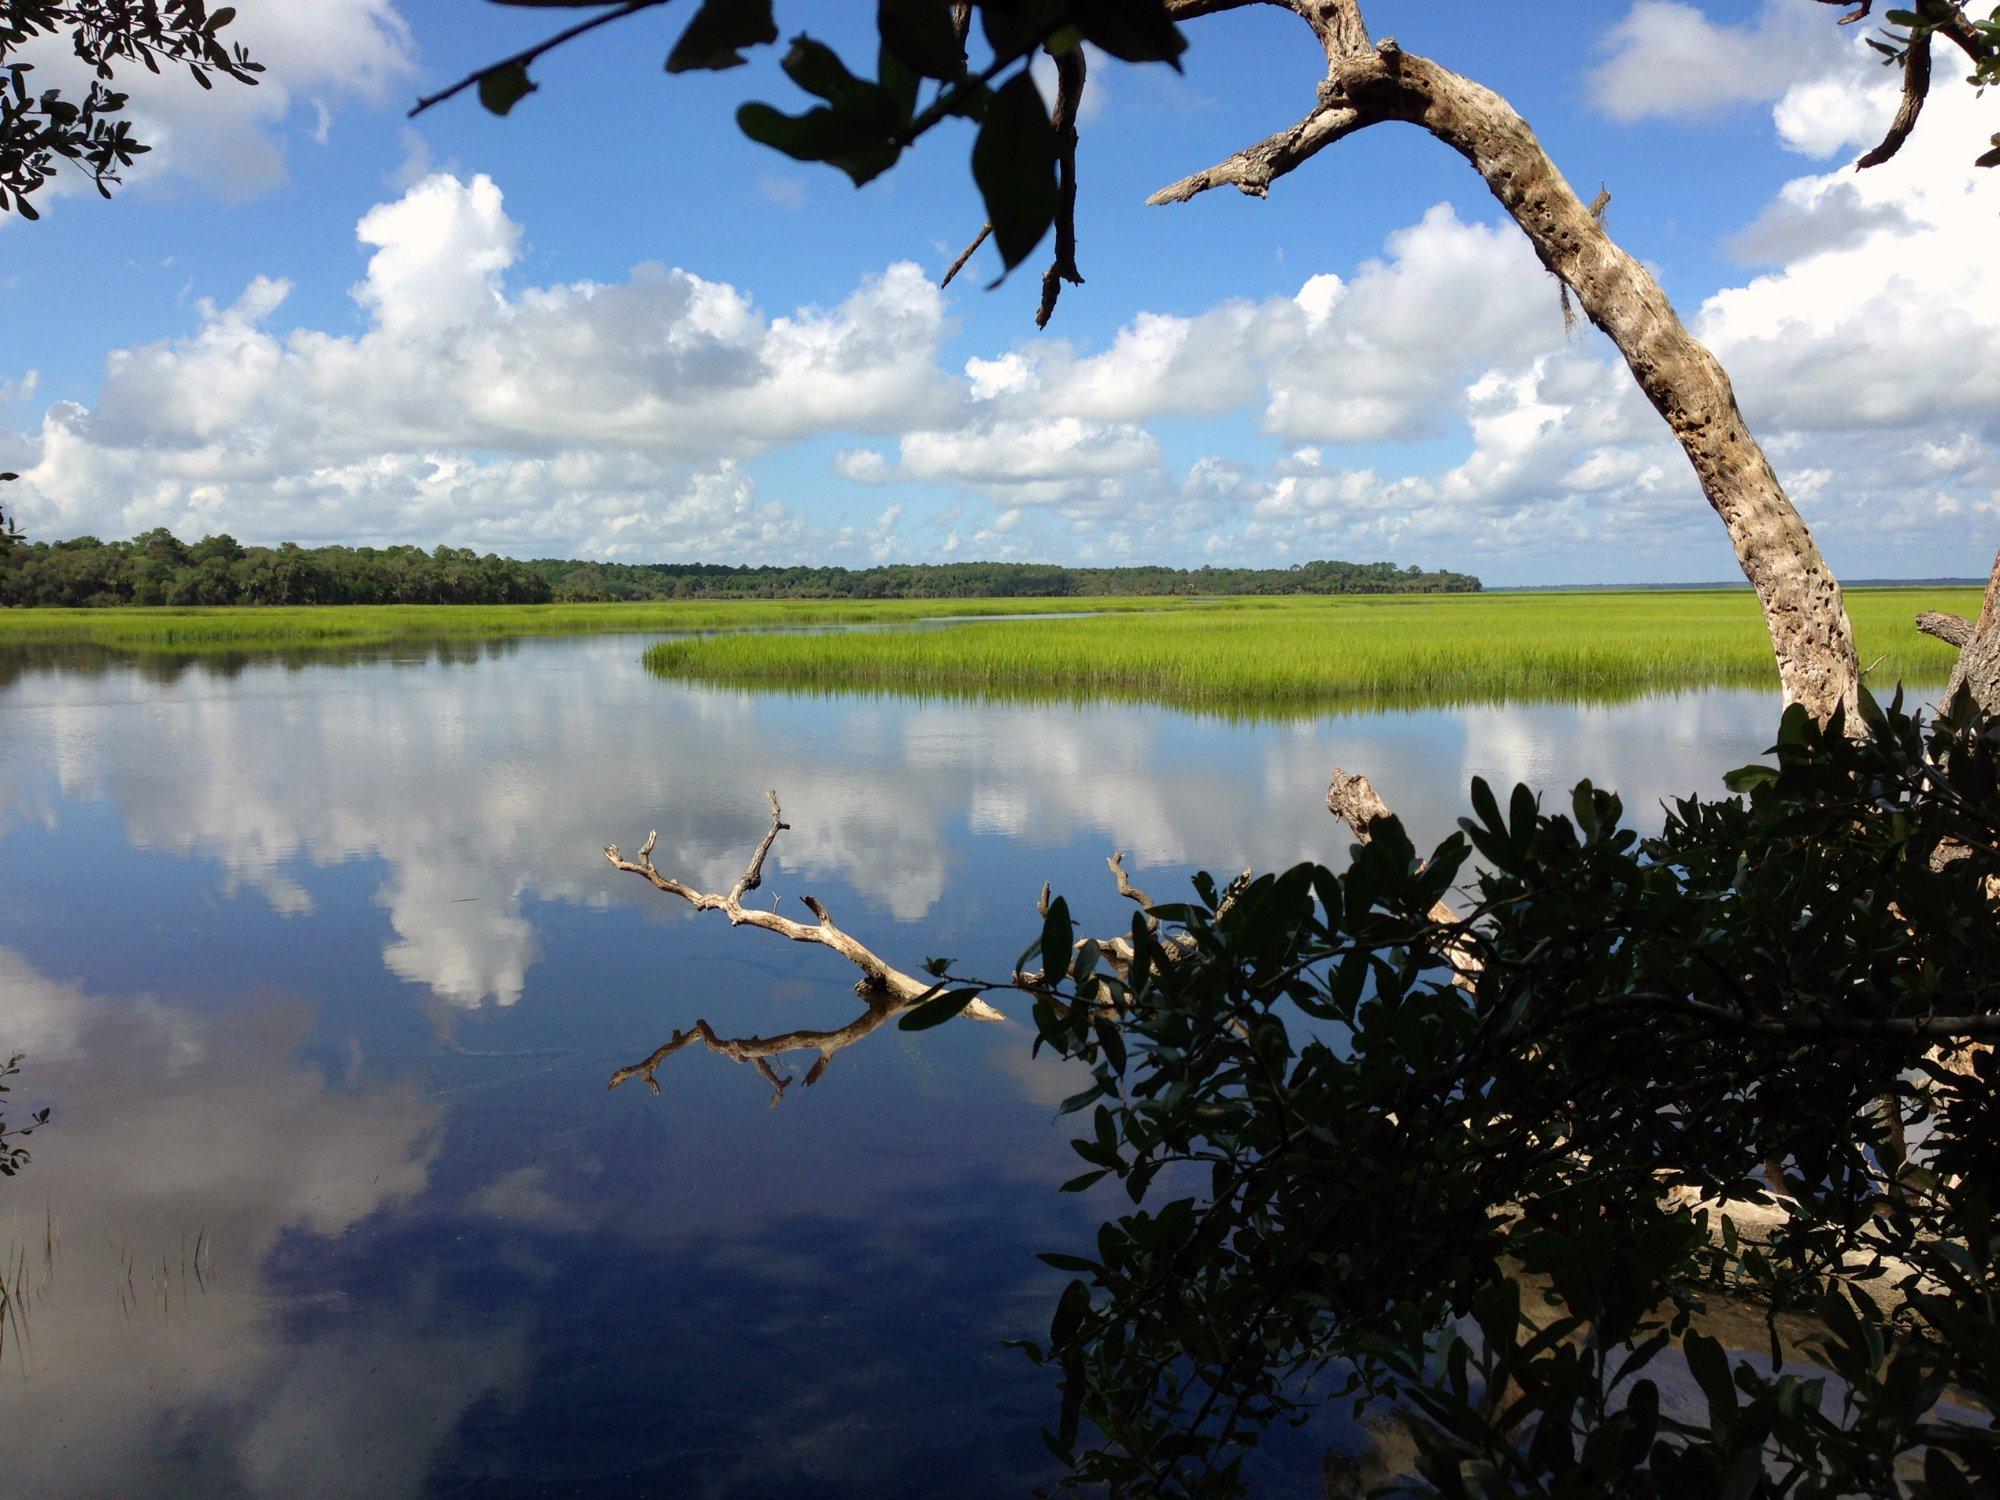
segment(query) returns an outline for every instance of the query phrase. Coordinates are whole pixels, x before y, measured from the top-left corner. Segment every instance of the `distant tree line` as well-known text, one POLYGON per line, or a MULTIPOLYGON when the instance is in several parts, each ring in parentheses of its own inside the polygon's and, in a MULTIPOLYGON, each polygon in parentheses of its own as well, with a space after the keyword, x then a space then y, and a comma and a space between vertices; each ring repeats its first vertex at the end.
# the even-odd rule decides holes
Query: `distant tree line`
POLYGON ((557 601, 633 600, 738 597, 769 598, 935 598, 1471 592, 1482 587, 1474 575, 1391 564, 1314 561, 1281 568, 1066 567, 1061 565, 987 562, 888 565, 873 568, 737 566, 709 564, 632 564, 539 560, 530 565, 549 579, 557 601))
POLYGON ((1272 569, 1131 567, 1071 568, 1053 565, 977 562, 868 568, 736 566, 709 564, 618 564, 547 559, 523 561, 445 547, 249 547, 224 534, 187 544, 157 528, 127 542, 104 542, 95 537, 17 545, 0 559, 0 605, 65 607, 356 604, 482 604, 740 598, 856 599, 1261 594, 1329 594, 1477 591, 1480 581, 1470 575, 1377 563, 1319 561, 1272 569))
POLYGON ((552 599, 550 580, 529 564, 467 549, 399 547, 245 547, 228 535, 211 536, 187 545, 162 528, 124 542, 104 542, 95 537, 15 546, 0 562, 0 602, 7 605, 88 607, 176 605, 445 604, 543 603, 552 599))

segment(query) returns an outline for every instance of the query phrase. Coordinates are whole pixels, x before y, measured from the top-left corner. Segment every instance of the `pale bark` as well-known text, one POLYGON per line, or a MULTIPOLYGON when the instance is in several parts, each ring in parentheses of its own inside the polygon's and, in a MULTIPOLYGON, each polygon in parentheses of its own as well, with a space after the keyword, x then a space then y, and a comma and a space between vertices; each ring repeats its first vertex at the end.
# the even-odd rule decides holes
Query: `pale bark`
POLYGON ((1292 0, 1292 7, 1314 27, 1330 59, 1315 108, 1297 125, 1154 194, 1153 202, 1176 202, 1225 183, 1255 196, 1332 142, 1378 122, 1401 121, 1418 125, 1467 158, 1529 239, 1542 263, 1569 287, 1592 322, 1606 333, 1687 454, 1705 496, 1728 530, 1740 565, 1759 598, 1771 634, 1785 698, 1824 720, 1838 707, 1855 709, 1861 671, 1839 585, 1742 416, 1729 381, 1715 357, 1689 333, 1651 273, 1615 242, 1562 175, 1520 115, 1501 96, 1423 57, 1405 53, 1390 39, 1371 47, 1354 0, 1292 0))
POLYGON ((1969 688, 1976 703, 1988 713, 2000 715, 2000 555, 1996 558, 1976 622, 1942 611, 1922 611, 1916 618, 1917 629, 1959 649, 1959 655, 1942 700, 1948 705, 1962 686, 1969 688))
MULTIPOLYGON (((763 868, 779 833, 787 829, 776 792, 767 793, 772 821, 739 878, 726 895, 703 892, 656 869, 651 859, 658 831, 649 834, 634 860, 624 859, 616 845, 606 846, 605 855, 614 868, 641 876, 661 891, 681 898, 697 910, 721 910, 733 925, 757 927, 794 941, 820 945, 839 954, 862 971, 855 988, 868 1004, 861 1017, 831 1031, 793 1031, 771 1038, 719 1036, 706 1020, 697 1020, 690 1031, 678 1031, 647 1059, 614 1073, 609 1086, 615 1088, 633 1077, 641 1077, 658 1093, 654 1072, 671 1054, 696 1041, 733 1060, 753 1062, 781 1097, 790 1080, 779 1076, 769 1060, 783 1052, 813 1050, 821 1054, 804 1079, 808 1087, 820 1077, 833 1054, 938 993, 942 987, 935 980, 899 970, 835 924, 824 905, 809 894, 801 899, 816 921, 799 923, 770 910, 743 906, 743 897, 762 886, 763 868)), ((973 999, 962 1013, 974 1020, 1004 1022, 1005 1015, 981 999, 973 999)))
POLYGON ((1969 688, 1976 702, 1990 714, 2000 714, 2000 554, 1996 556, 1980 613, 1975 623, 1972 640, 1964 645, 1947 690, 1948 698, 1961 686, 1969 688))

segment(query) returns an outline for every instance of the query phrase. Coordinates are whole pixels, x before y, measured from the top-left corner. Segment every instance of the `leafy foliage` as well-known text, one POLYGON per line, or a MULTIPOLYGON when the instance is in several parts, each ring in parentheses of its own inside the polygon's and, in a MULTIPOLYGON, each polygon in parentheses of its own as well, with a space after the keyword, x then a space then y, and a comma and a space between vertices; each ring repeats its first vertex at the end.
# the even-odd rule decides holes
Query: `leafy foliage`
POLYGON ((1074 1275, 1030 1357, 1061 1372, 1061 1413, 1047 1437, 1078 1485, 1191 1494, 1235 1494, 1259 1433, 1333 1403, 1398 1414, 1415 1446, 1390 1489, 1451 1495, 1967 1495, 2000 1487, 2000 1438, 1973 1409, 2000 1398, 2000 1241, 1991 1210, 2000 1181, 2000 1066, 1968 1037, 2000 1038, 2000 731, 1964 697, 1931 723, 1867 701, 1861 737, 1788 711, 1771 763, 1734 774, 1735 797, 1677 800, 1658 837, 1640 838, 1614 795, 1583 782, 1559 811, 1476 782, 1462 829, 1421 861, 1394 818, 1377 820, 1343 872, 1309 863, 1221 890, 1200 876, 1194 901, 1134 918, 1129 966, 1072 936, 1063 904, 1052 904, 1039 948, 1058 983, 1035 986, 1039 1042, 1091 1066, 1094 1084, 1064 1107, 1089 1120, 1072 1189, 1116 1181, 1135 1206, 1103 1225, 1091 1252, 1043 1257, 1074 1275), (1689 1410, 1662 1399, 1662 1371, 1678 1368, 1700 1396, 1689 1410), (1471 902, 1455 920, 1433 910, 1463 874, 1471 902))
MULTIPOLYGON (((795 113, 765 102, 746 102, 736 114, 748 137, 798 160, 827 163, 861 186, 891 169, 917 140, 947 119, 964 119, 976 125, 971 167, 1006 271, 1033 253, 1066 208, 1057 182, 1064 148, 1028 67, 1037 54, 1077 56, 1086 42, 1125 62, 1177 64, 1185 43, 1162 0, 978 0, 960 7, 947 0, 879 0, 876 17, 878 48, 869 68, 849 64, 825 44, 803 33, 792 38, 779 63, 789 81, 816 102, 795 113), (969 49, 983 40, 984 54, 976 66, 969 49)), ((743 65, 746 50, 778 41, 772 0, 702 0, 667 56, 666 71, 720 70, 743 65)), ((535 88, 529 69, 547 52, 580 34, 666 3, 662 0, 624 0, 524 51, 481 69, 458 86, 420 102, 419 111, 471 85, 491 112, 505 115, 535 88)), ((495 0, 503 5, 579 9, 579 0, 495 0)))
MULTIPOLYGON (((1186 42, 1163 0, 876 0, 874 58, 845 60, 809 34, 793 35, 779 61, 785 76, 812 101, 800 110, 753 101, 739 108, 737 122, 749 137, 798 160, 827 163, 861 186, 892 169, 919 139, 946 120, 963 119, 976 126, 970 170, 988 215, 975 247, 991 235, 1006 273, 1031 255, 1054 226, 1058 243, 1036 322, 1045 326, 1063 282, 1080 282, 1074 255, 1075 104, 1081 95, 1085 43, 1121 62, 1179 67, 1186 42), (1029 74, 1037 53, 1058 61, 1058 97, 1047 101, 1029 74)), ((545 54, 590 31, 660 7, 668 0, 493 0, 510 6, 594 12, 587 18, 418 102, 417 113, 472 87, 489 110, 505 115, 535 89, 530 71, 545 54)), ((753 48, 778 42, 773 0, 701 0, 667 55, 667 72, 735 68, 753 48)), ((2000 7, 1989 21, 1970 20, 1954 0, 1916 0, 1917 9, 1889 11, 1890 30, 1872 44, 1899 63, 1915 39, 1940 30, 1974 59, 1976 84, 1992 83, 2000 66, 2000 7)), ((2000 163, 2000 135, 1996 138, 1982 164, 2000 163)), ((1861 0, 1846 22, 1868 16, 1870 0, 1861 0)))
MULTIPOLYGON (((11 1128, 6 1123, 4 1113, 0 1113, 0 1176, 13 1176, 30 1161, 30 1153, 18 1143, 48 1121, 50 1109, 44 1108, 33 1113, 27 1126, 11 1128)), ((0 1097, 11 1091, 11 1087, 5 1080, 17 1076, 22 1054, 15 1054, 0 1066, 0 1097)), ((0 1098, 0 1106, 4 1106, 4 1098, 0 1098)))
MULTIPOLYGON (((1928 54, 1935 38, 1943 37, 1959 48, 1972 64, 1967 80, 1979 93, 2000 81, 2000 6, 1995 6, 1985 20, 1969 16, 1957 0, 1918 0, 1914 9, 1892 9, 1885 13, 1886 26, 1878 35, 1867 38, 1867 45, 1882 56, 1886 66, 1909 67, 1913 50, 1924 55, 1918 58, 1919 98, 1928 87, 1929 69, 1928 54)), ((1991 137, 1992 148, 1975 159, 1976 166, 2000 167, 2000 132, 1991 137)), ((1842 25, 1867 17, 1872 5, 1864 2, 1842 20, 1842 25)), ((1821 0, 1825 3, 1847 4, 1850 0, 1821 0)))
POLYGON ((213 88, 212 74, 253 85, 262 69, 241 47, 228 45, 219 35, 237 14, 232 6, 209 11, 203 0, 10 0, 0 8, 0 207, 32 220, 40 216, 32 199, 65 162, 86 172, 101 195, 108 197, 122 170, 151 148, 132 137, 132 122, 124 113, 129 97, 114 86, 122 66, 137 63, 154 75, 166 68, 183 67, 202 88, 213 88), (36 90, 33 65, 17 58, 25 44, 46 37, 66 37, 76 58, 94 74, 86 94, 76 99, 55 88, 36 90))

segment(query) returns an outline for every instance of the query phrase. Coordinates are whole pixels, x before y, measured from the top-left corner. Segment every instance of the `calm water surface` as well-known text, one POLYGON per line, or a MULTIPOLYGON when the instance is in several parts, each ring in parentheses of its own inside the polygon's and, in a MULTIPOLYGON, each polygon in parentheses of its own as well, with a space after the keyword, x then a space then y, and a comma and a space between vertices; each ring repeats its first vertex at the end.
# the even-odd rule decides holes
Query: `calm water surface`
MULTIPOLYGON (((0 1489, 16 1495, 1021 1495, 1049 1473, 1036 1428, 1054 1415, 1052 1386, 998 1341, 1042 1331, 1058 1277, 1032 1252, 1076 1246, 1117 1202, 1056 1195, 1076 1165, 1053 1105, 1078 1086, 1011 1025, 877 1032, 777 1102, 754 1070, 696 1050, 663 1067, 661 1097, 605 1079, 701 1016, 729 1035, 840 1025, 858 1013, 850 969, 833 955, 694 914, 602 860, 657 827, 659 867, 725 889, 765 826, 764 788, 780 791, 788 820, 759 899, 821 896, 842 923, 909 968, 929 953, 1000 971, 1038 930, 1032 902, 1050 878, 1087 926, 1125 927, 1102 862, 1116 848, 1156 899, 1172 899, 1193 869, 1267 868, 1346 847, 1320 802, 1332 766, 1367 771, 1424 845, 1450 831, 1471 775, 1562 788, 1587 774, 1654 823, 1661 796, 1706 788, 1765 748, 1776 719, 1769 693, 1715 691, 1606 706, 1515 705, 1240 725, 1132 705, 1084 708, 808 698, 675 686, 646 675, 635 638, 599 637, 275 663, 0 656, 0 1054, 27 1052, 16 1106, 54 1106, 25 1174, 0 1183, 0 1256, 20 1295, 0 1350, 0 1489)), ((1289 1443, 1261 1460, 1273 1490, 1309 1489, 1316 1444, 1289 1443)))

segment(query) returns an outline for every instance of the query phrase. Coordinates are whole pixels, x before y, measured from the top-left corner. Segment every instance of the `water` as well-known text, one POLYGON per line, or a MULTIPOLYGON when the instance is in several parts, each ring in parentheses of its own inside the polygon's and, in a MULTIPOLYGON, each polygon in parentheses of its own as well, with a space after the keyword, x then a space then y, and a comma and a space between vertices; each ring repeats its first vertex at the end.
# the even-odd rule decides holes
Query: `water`
MULTIPOLYGON (((875 1032, 778 1100, 753 1069, 692 1049, 660 1069, 661 1097, 605 1080, 701 1016, 726 1036, 841 1025, 862 1010, 837 956, 695 913, 603 860, 657 828, 660 869, 723 890, 766 827, 765 788, 778 789, 788 818, 757 899, 820 896, 842 924, 907 968, 936 953, 997 973, 1038 930, 1032 901, 1047 878, 1093 930, 1127 926, 1102 861, 1115 848, 1156 899, 1174 899, 1189 873, 1332 857, 1348 843, 1320 804, 1332 766, 1368 772, 1423 846, 1450 831, 1471 775, 1560 789, 1588 774, 1652 824, 1661 796, 1718 788, 1721 771, 1758 757, 1776 724, 1769 693, 1713 691, 1598 707, 1518 704, 1245 726, 1142 707, 963 705, 756 694, 672 685, 646 675, 635 638, 600 637, 274 660, 170 661, 53 651, 0 662, 0 1054, 28 1053, 11 1112, 53 1105, 27 1171, 0 1184, 0 1260, 20 1295, 0 1349, 0 1487, 15 1495, 1020 1495, 1051 1474, 1036 1428, 1054 1417, 1053 1387, 999 1340, 1041 1332, 1060 1281, 1032 1252, 1075 1248, 1122 1199, 1056 1195, 1076 1165, 1053 1105, 1079 1085, 1012 1024, 875 1032)), ((1292 1443, 1263 1460, 1273 1487, 1309 1484, 1313 1447, 1292 1443)))

